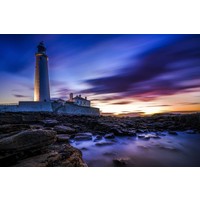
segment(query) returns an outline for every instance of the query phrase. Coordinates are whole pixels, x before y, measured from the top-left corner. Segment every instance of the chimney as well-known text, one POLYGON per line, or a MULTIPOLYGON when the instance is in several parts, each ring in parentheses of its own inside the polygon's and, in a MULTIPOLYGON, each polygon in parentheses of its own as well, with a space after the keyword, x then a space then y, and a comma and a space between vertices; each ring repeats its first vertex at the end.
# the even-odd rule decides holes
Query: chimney
POLYGON ((70 93, 69 100, 72 101, 73 101, 73 93, 70 93))

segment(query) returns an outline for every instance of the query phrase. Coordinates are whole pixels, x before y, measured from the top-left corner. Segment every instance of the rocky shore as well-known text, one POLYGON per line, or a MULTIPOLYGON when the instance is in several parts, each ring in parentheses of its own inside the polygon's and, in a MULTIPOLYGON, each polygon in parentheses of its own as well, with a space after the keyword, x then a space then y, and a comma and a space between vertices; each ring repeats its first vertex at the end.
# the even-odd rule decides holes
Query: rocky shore
MULTIPOLYGON (((112 145, 115 141, 115 137, 137 137, 142 140, 149 140, 150 138, 159 139, 163 136, 163 131, 168 131, 168 134, 174 135, 178 135, 177 131, 185 131, 189 134, 200 133, 200 113, 184 115, 172 115, 168 114, 162 115, 154 115, 150 117, 125 117, 121 118, 115 117, 93 117, 64 115, 49 113, 0 113, 0 166, 49 166, 76 167, 87 166, 87 165, 82 158, 82 152, 70 145, 70 141, 78 141, 93 140, 97 146, 112 145), (109 140, 109 141, 103 143, 102 138, 109 140)), ((115 165, 124 166, 124 161, 115 160, 115 165)))

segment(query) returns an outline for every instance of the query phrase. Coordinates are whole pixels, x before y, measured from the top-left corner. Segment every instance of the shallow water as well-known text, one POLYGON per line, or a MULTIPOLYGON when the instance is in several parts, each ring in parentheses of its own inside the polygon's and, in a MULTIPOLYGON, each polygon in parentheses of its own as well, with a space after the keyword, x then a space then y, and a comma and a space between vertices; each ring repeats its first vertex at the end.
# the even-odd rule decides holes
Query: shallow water
POLYGON ((122 159, 126 166, 137 166, 135 167, 144 166, 183 166, 200 166, 200 134, 189 134, 182 132, 176 132, 179 134, 177 136, 162 132, 166 135, 161 137, 160 139, 150 138, 149 140, 145 140, 137 137, 115 137, 113 144, 104 146, 97 146, 96 143, 101 142, 109 142, 113 140, 109 139, 103 139, 97 142, 94 142, 94 136, 92 141, 71 141, 71 145, 81 150, 83 154, 83 158, 87 165, 93 167, 101 167, 114 166, 117 164, 112 160, 117 159, 122 159))

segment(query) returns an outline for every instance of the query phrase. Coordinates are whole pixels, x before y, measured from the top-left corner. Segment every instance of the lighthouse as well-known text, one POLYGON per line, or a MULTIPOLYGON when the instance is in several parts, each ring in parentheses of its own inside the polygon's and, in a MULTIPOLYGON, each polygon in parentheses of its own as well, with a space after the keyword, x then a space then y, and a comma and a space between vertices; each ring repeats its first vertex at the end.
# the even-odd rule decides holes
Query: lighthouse
POLYGON ((50 101, 50 92, 49 85, 48 66, 48 57, 46 53, 46 47, 45 47, 43 42, 40 42, 38 46, 37 47, 37 52, 35 53, 36 59, 35 74, 34 93, 34 101, 42 101, 47 102, 45 101, 50 101))
POLYGON ((69 101, 60 100, 54 101, 50 99, 49 77, 48 74, 48 57, 46 53, 46 48, 43 42, 40 42, 38 46, 37 47, 37 52, 35 53, 36 61, 35 69, 34 92, 34 101, 21 101, 16 105, 1 105, 0 103, 0 113, 3 112, 51 112, 64 114, 75 115, 101 116, 100 115, 100 109, 96 108, 90 106, 90 101, 85 97, 86 98, 81 97, 81 95, 74 97, 73 98, 73 93, 70 94, 70 98, 69 101))

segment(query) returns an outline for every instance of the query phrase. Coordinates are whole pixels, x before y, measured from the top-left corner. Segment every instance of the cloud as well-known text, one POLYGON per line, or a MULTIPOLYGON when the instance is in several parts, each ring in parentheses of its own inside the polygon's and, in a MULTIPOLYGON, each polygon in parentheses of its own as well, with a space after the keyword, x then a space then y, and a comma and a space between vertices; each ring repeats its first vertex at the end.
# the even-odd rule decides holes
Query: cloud
MULTIPOLYGON (((0 51, 4 53, 0 55, 0 75, 1 85, 3 85, 3 74, 8 74, 14 78, 10 80, 17 85, 17 80, 23 76, 23 94, 28 94, 32 92, 34 83, 33 76, 35 61, 34 52, 39 41, 44 40, 47 47, 47 51, 49 58, 49 67, 50 77, 54 80, 50 80, 51 90, 52 97, 62 98, 66 99, 68 95, 72 90, 80 93, 84 93, 93 98, 97 103, 125 105, 127 100, 138 100, 147 102, 155 100, 161 96, 164 96, 194 91, 198 91, 200 88, 199 76, 200 72, 200 35, 0 35, 0 51), (84 84, 79 84, 82 80, 84 84), (14 80, 17 76, 19 78, 14 80)), ((20 97, 20 91, 12 91, 19 99, 20 97)), ((5 91, 9 92, 9 89, 5 91)))
POLYGON ((18 98, 26 98, 31 96, 29 96, 19 94, 14 94, 12 95, 18 98))
POLYGON ((200 102, 183 102, 180 104, 185 105, 200 105, 200 102))
POLYGON ((131 103, 130 101, 120 101, 111 103, 109 104, 118 105, 125 105, 131 103))
POLYGON ((200 87, 200 83, 193 83, 187 84, 187 81, 199 80, 200 68, 200 35, 190 35, 173 43, 169 43, 169 45, 166 45, 159 48, 152 48, 152 51, 148 51, 148 53, 142 54, 140 56, 140 61, 136 65, 134 58, 130 58, 134 61, 118 71, 115 75, 111 76, 93 79, 86 80, 85 82, 91 86, 82 92, 98 94, 105 94, 114 93, 119 94, 122 98, 129 97, 143 101, 151 101, 156 99, 161 96, 172 95, 177 93, 186 92, 190 89, 195 89, 200 87))
POLYGON ((160 104, 162 105, 147 105, 144 107, 168 107, 173 105, 160 104))
POLYGON ((60 88, 59 88, 55 91, 53 95, 55 98, 66 99, 68 98, 70 91, 69 89, 62 87, 60 88))

